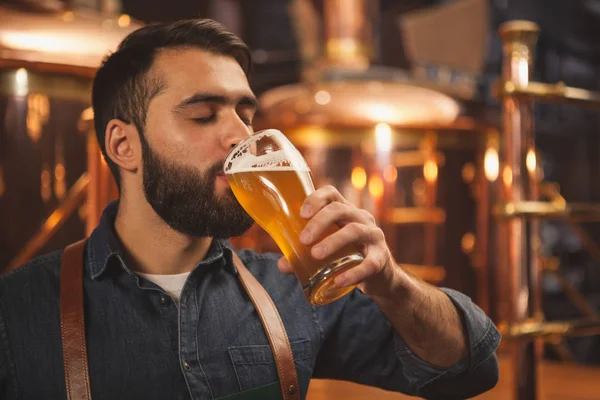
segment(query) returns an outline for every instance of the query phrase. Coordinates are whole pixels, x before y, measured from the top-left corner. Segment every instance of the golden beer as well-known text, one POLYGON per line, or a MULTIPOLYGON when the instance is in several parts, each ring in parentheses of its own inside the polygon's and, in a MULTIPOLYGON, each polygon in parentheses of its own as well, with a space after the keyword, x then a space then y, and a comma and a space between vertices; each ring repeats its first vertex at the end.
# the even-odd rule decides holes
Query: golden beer
POLYGON ((290 166, 270 168, 260 168, 237 171, 226 172, 226 177, 235 196, 246 211, 274 240, 292 266, 300 282, 307 297, 312 304, 321 305, 333 302, 351 291, 355 287, 337 288, 333 282, 333 278, 345 270, 362 262, 363 258, 354 246, 347 246, 323 260, 317 260, 312 257, 310 251, 319 241, 337 231, 339 228, 332 228, 311 246, 305 246, 298 239, 308 221, 300 217, 300 210, 306 197, 315 190, 309 170, 297 170, 290 166))

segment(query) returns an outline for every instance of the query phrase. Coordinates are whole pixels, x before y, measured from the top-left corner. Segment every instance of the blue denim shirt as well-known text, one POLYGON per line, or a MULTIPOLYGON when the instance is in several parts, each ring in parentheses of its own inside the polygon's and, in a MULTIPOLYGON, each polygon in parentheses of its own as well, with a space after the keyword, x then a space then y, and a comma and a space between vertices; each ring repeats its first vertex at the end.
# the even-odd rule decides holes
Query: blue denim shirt
MULTIPOLYGON (((227 241, 214 240, 206 258, 189 275, 182 292, 180 305, 175 304, 160 287, 138 276, 125 265, 113 229, 116 205, 112 204, 106 210, 99 225, 90 237, 85 256, 85 319, 92 397, 98 399, 214 399, 278 381, 274 359, 259 318, 239 281, 232 260, 232 251, 227 241)), ((494 325, 469 298, 453 290, 444 289, 461 314, 470 344, 469 357, 450 368, 440 368, 424 362, 412 353, 371 299, 357 291, 330 305, 315 308, 307 302, 295 276, 283 275, 276 266, 278 255, 240 251, 239 255, 250 271, 266 289, 276 304, 288 333, 297 369, 302 398, 306 396, 311 377, 347 380, 429 398, 464 399, 493 387, 499 378, 495 353, 501 337, 494 325)), ((65 391, 59 316, 59 269, 62 251, 58 251, 39 258, 0 278, 0 399, 65 399, 65 391)))

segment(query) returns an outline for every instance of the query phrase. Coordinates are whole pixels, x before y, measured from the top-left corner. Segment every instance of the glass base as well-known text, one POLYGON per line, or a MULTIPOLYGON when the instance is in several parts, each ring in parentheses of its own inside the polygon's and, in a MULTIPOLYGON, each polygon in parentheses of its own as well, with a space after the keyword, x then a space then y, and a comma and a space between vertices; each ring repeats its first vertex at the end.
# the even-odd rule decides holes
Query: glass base
POLYGON ((344 271, 361 263, 365 258, 359 254, 353 254, 339 259, 323 268, 309 280, 308 284, 303 287, 304 292, 310 303, 317 306, 325 305, 334 302, 347 294, 353 290, 355 286, 339 288, 334 284, 334 278, 344 271))

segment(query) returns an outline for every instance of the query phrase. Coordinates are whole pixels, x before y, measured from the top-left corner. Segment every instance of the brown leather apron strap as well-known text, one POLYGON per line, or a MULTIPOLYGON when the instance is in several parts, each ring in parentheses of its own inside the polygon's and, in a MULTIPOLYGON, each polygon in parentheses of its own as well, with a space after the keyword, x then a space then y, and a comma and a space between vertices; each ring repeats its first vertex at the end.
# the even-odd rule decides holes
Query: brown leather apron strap
MULTIPOLYGON (((64 368, 67 396, 67 400, 91 400, 91 396, 85 331, 83 287, 84 251, 88 240, 82 240, 67 247, 63 253, 61 265, 60 288, 60 313, 64 368)), ((300 394, 296 369, 290 344, 285 328, 276 307, 267 292, 247 269, 237 254, 233 253, 233 260, 238 271, 240 280, 255 308, 260 318, 274 355, 284 400, 300 400, 300 394)))
POLYGON ((297 373, 289 340, 284 326, 276 307, 271 298, 263 287, 247 269, 235 252, 232 252, 234 263, 238 271, 240 279, 260 318, 267 336, 274 356, 279 377, 284 400, 293 400, 300 399, 300 393, 298 383, 297 373))
POLYGON ((67 247, 64 251, 62 257, 60 277, 60 315, 64 370, 67 396, 67 400, 91 400, 84 318, 83 276, 84 252, 87 240, 82 240, 67 247))

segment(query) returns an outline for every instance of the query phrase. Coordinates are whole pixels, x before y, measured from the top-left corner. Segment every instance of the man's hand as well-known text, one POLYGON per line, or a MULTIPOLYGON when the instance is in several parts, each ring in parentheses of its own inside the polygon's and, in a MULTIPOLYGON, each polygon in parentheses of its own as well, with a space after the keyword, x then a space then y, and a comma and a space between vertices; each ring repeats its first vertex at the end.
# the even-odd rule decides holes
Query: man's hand
MULTIPOLYGON (((344 198, 337 189, 331 186, 326 186, 317 190, 306 198, 300 213, 301 217, 308 220, 307 224, 299 239, 304 245, 311 246, 311 255, 318 260, 324 259, 346 246, 352 245, 360 251, 365 258, 363 262, 336 277, 334 281, 337 287, 342 287, 356 285, 365 293, 371 295, 383 295, 391 290, 393 281, 398 274, 391 270, 397 268, 388 247, 382 230, 376 225, 374 217, 367 211, 358 208, 344 198), (338 231, 318 241, 331 227, 340 227, 338 231)), ((283 256, 278 264, 281 271, 285 273, 293 273, 292 267, 283 256)))
MULTIPOLYGON (((316 260, 323 259, 348 245, 354 245, 365 257, 363 262, 339 275, 334 281, 338 287, 357 285, 362 292, 372 297, 376 303, 411 350, 426 362, 443 367, 450 367, 468 355, 467 341, 458 312, 446 294, 440 290, 408 274, 396 264, 386 243, 383 232, 376 224, 372 215, 366 211, 359 209, 348 201, 332 186, 327 186, 317 190, 307 197, 301 210, 301 217, 309 220, 300 237, 300 241, 311 248, 311 254, 316 260), (319 240, 322 236, 334 226, 340 227, 338 231, 319 240)), ((294 272, 286 258, 281 258, 278 264, 281 271, 287 273, 294 272)))

